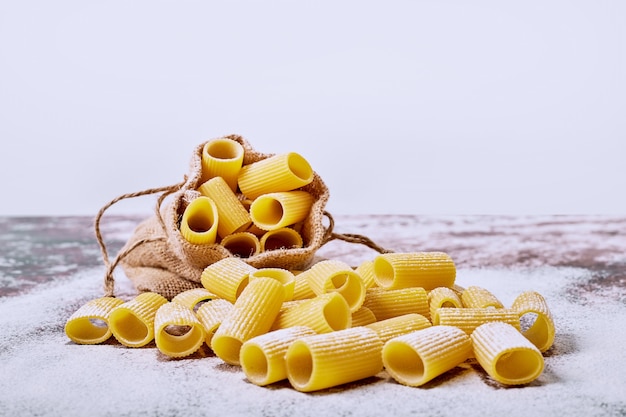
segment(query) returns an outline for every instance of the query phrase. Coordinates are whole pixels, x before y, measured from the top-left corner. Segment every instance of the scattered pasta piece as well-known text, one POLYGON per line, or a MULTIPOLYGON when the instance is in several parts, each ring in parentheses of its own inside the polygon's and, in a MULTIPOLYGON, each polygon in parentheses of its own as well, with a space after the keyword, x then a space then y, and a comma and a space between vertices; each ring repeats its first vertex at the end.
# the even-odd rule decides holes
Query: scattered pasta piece
POLYGON ((461 300, 464 308, 491 308, 502 309, 504 306, 493 293, 484 288, 477 286, 468 286, 461 294, 461 300))
POLYGON ((409 313, 404 315, 393 317, 380 321, 375 322, 366 326, 371 329, 376 331, 379 336, 384 343, 397 336, 433 326, 427 318, 422 315, 414 313, 409 313))
POLYGON ((173 297, 171 301, 181 304, 185 306, 194 311, 198 309, 203 302, 217 298, 217 296, 204 288, 194 288, 182 292, 173 297))
POLYGON ((250 280, 258 278, 271 278, 276 280, 282 284, 285 291, 284 301, 288 301, 292 300, 294 291, 295 283, 295 278, 294 274, 290 271, 286 269, 280 268, 259 268, 251 273, 249 276, 250 280))
POLYGON ((365 287, 362 278, 350 266, 343 262, 335 260, 324 260, 315 264, 309 269, 300 275, 307 279, 309 286, 317 296, 329 292, 337 292, 346 299, 352 313, 357 310, 362 306, 365 296, 365 287))
POLYGON ((201 274, 201 282, 204 288, 222 298, 234 303, 248 284, 249 280, 249 275, 257 269, 240 259, 235 257, 227 257, 216 262, 206 267, 201 274))
POLYGON ((317 296, 311 299, 293 303, 289 308, 282 308, 271 328, 276 329, 285 328, 295 326, 307 326, 319 333, 333 332, 351 327, 351 314, 349 306, 343 297, 338 292, 332 292, 317 296))
POLYGON ((154 321, 157 310, 169 301, 158 293, 146 292, 138 295, 131 300, 119 305, 112 310, 109 317, 109 324, 114 337, 122 344, 128 347, 143 347, 154 339, 154 321))
POLYGON ((214 299, 201 305, 197 311, 196 314, 204 329, 205 333, 205 344, 210 347, 211 345, 212 338, 215 332, 224 319, 230 315, 234 306, 231 302, 223 299, 214 299))
POLYGON ((374 259, 374 275, 378 286, 387 289, 395 289, 413 287, 421 287, 428 291, 437 287, 450 287, 455 284, 456 268, 452 259, 448 254, 441 252, 409 252, 407 253, 387 253, 379 255, 374 259))
POLYGON ((446 325, 458 327, 464 331, 469 335, 480 325, 489 322, 504 322, 514 327, 519 331, 521 327, 518 313, 513 310, 509 309, 477 308, 441 308, 436 311, 435 316, 432 321, 434 325, 446 325))
POLYGON ((554 342, 555 336, 555 327, 552 315, 545 299, 542 295, 534 291, 527 291, 520 294, 514 301, 511 308, 519 314, 521 323, 526 324, 526 315, 535 320, 527 328, 523 328, 523 335, 527 338, 542 352, 548 351, 554 342))
POLYGON ((415 313, 420 314, 430 319, 430 315, 427 292, 423 288, 418 287, 388 290, 378 287, 374 287, 367 290, 363 304, 363 306, 368 307, 374 314, 378 321, 410 313, 415 313))
POLYGON ((157 310, 154 323, 155 331, 155 342, 157 347, 163 354, 175 358, 189 356, 198 350, 205 340, 204 328, 194 313, 191 309, 179 303, 170 302, 163 305, 157 310))
POLYGON ((352 322, 351 326, 354 327, 361 326, 365 326, 376 322, 376 318, 372 311, 368 308, 362 306, 356 311, 351 314, 351 322, 352 322))
POLYGON ((78 344, 96 344, 101 343, 109 339, 112 334, 109 324, 109 316, 112 310, 124 302, 123 300, 113 297, 102 297, 88 301, 72 314, 66 322, 64 329, 67 336, 74 342, 78 344))
POLYGON ((436 312, 438 308, 459 308, 463 307, 462 301, 457 292, 451 288, 447 287, 437 287, 429 292, 428 295, 429 310, 431 319, 434 317, 436 312))

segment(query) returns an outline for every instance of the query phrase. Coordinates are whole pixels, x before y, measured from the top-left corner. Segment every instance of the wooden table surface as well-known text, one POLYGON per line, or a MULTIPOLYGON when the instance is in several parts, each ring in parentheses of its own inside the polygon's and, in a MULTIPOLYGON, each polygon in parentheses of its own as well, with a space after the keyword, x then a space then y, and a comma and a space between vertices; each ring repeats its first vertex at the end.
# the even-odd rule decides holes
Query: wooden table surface
MULTIPOLYGON (((468 365, 422 388, 408 388, 395 383, 386 375, 315 394, 300 394, 284 383, 266 389, 247 382, 240 369, 224 364, 207 349, 185 360, 168 360, 152 348, 130 349, 113 342, 95 346, 81 346, 71 343, 62 330, 66 320, 83 302, 101 295, 104 269, 91 217, 0 217, 0 325, 5 335, 0 342, 0 415, 214 415, 379 415, 383 412, 392 415, 536 415, 557 414, 581 416, 626 414, 626 354, 624 350, 626 314, 626 216, 468 216, 364 216, 335 216, 335 232, 361 234, 392 251, 445 251, 455 260, 459 285, 484 285, 508 304, 522 290, 534 289, 545 295, 554 314, 558 332, 553 348, 545 354, 546 370, 538 380, 526 387, 503 389, 468 365)), ((103 236, 112 255, 119 250, 142 217, 113 215, 103 218, 103 236)), ((378 254, 365 246, 334 240, 317 251, 321 258, 340 259, 354 266, 378 254)), ((120 272, 117 282, 120 297, 132 297, 135 289, 120 272)))

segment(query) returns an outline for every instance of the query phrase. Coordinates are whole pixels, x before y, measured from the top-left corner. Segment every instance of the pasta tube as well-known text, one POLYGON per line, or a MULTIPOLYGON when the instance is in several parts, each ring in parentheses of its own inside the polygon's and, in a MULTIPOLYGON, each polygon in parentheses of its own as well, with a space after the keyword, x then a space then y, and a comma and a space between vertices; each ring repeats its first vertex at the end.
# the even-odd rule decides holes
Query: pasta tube
POLYGON ((243 163, 244 153, 244 147, 238 142, 228 138, 218 138, 205 143, 202 150, 202 183, 214 177, 222 177, 234 193, 237 189, 237 180, 243 163))
POLYGON ((497 297, 488 290, 484 288, 476 286, 468 286, 461 294, 461 300, 465 308, 493 308, 500 309, 504 308, 503 304, 497 299, 497 297))
POLYGON ((309 392, 324 389, 374 376, 383 369, 382 357, 381 353, 383 344, 375 331, 364 327, 355 327, 339 331, 308 336, 296 340, 289 347, 285 356, 288 380, 295 389, 302 392, 309 392))
POLYGON ((285 291, 285 301, 290 301, 293 297, 295 282, 295 277, 292 272, 286 269, 280 268, 260 268, 250 274, 250 279, 261 278, 261 277, 270 278, 274 279, 278 281, 282 284, 285 291))
POLYGON ((196 314, 204 329, 205 333, 205 342, 210 348, 212 339, 215 332, 224 319, 229 315, 234 307, 232 303, 224 299, 217 298, 205 303, 199 307, 196 314))
POLYGON ((374 261, 364 261, 360 264, 359 264, 355 270, 362 278, 366 289, 377 286, 375 278, 374 267, 374 261))
POLYGON ((377 285, 386 289, 393 289, 413 287, 421 287, 428 291, 438 287, 450 287, 454 284, 456 276, 456 268, 454 262, 448 254, 441 252, 410 252, 408 253, 387 253, 379 255, 374 259, 374 272, 377 285))
POLYGON ((555 337, 555 326, 551 312, 544 297, 540 294, 534 291, 526 291, 517 296, 512 305, 511 309, 517 312, 520 317, 522 329, 522 334, 534 344, 542 353, 548 350, 553 345, 555 337))
POLYGON ((211 199, 215 204, 217 210, 219 221, 217 225, 217 235, 222 238, 234 233, 245 231, 253 223, 249 213, 239 200, 233 191, 222 177, 214 177, 202 184, 198 189, 201 194, 211 199))
POLYGON ((234 304, 233 310, 222 322, 214 334, 211 343, 211 347, 215 354, 225 362, 234 365, 239 365, 239 357, 242 344, 253 337, 260 335, 269 331, 279 312, 284 299, 284 292, 283 285, 275 279, 267 278, 258 278, 253 280, 248 284, 234 304))
POLYGON ((376 317, 370 309, 366 307, 362 307, 357 310, 351 314, 351 322, 352 320, 351 326, 354 327, 361 326, 365 326, 376 322, 376 317))
POLYGON ((463 306, 462 301, 457 292, 452 289, 448 287, 439 287, 432 290, 428 293, 428 297, 430 316, 432 318, 434 317, 437 309, 440 308, 462 308, 463 306))
POLYGON ((363 306, 368 307, 374 314, 378 321, 410 313, 415 313, 420 314, 430 319, 430 316, 427 291, 420 287, 407 288, 391 290, 385 290, 378 287, 367 289, 363 306))
POLYGON ((290 153, 275 155, 265 159, 243 166, 238 177, 238 182, 241 192, 248 198, 255 199, 261 195, 276 192, 291 191, 309 184, 314 180, 314 173, 308 161, 300 155, 291 151, 290 153))
POLYGON ((520 331, 520 320, 519 316, 514 310, 508 309, 478 308, 441 308, 436 311, 435 316, 432 321, 434 325, 447 325, 459 327, 469 335, 479 326, 485 323, 494 321, 507 323, 520 331))
POLYGON ((316 295, 310 287, 306 278, 306 274, 302 276, 302 271, 293 271, 295 276, 294 292, 293 299, 296 300, 301 300, 314 298, 316 295))
POLYGON ((519 330, 509 324, 500 322, 489 322, 478 327, 471 335, 475 357, 483 369, 496 381, 506 385, 519 385, 528 384, 540 376, 544 368, 544 359, 537 347, 521 334, 519 330))
POLYGON ((64 329, 66 334, 74 343, 81 344, 96 344, 101 343, 109 339, 112 334, 109 324, 109 316, 112 310, 124 302, 123 300, 113 297, 102 297, 88 301, 72 314, 66 322, 64 329))
POLYGON ((248 258, 257 254, 261 251, 261 247, 259 239, 256 235, 250 232, 238 232, 225 237, 221 240, 220 244, 235 256, 242 258, 248 258))
POLYGON ((270 193, 260 196, 254 200, 250 207, 250 216, 255 225, 261 229, 268 231, 279 229, 295 224, 305 219, 308 216, 315 198, 309 193, 305 191, 287 191, 283 192, 270 193))
POLYGON ((240 361, 243 371, 250 382, 260 386, 264 386, 287 378, 287 374, 285 360, 285 354, 290 344, 297 339, 302 337, 316 334, 313 330, 305 326, 295 326, 290 328, 275 330, 255 337, 245 342, 242 346, 240 352, 240 361))
POLYGON ((366 327, 376 331, 378 335, 384 343, 397 336, 426 328, 432 326, 429 320, 422 315, 414 313, 410 313, 390 318, 367 325, 366 327))
POLYGON ((217 236, 218 215, 217 208, 213 200, 205 196, 199 196, 189 203, 189 205, 184 210, 180 225, 180 233, 187 241, 193 244, 211 244, 215 243, 217 236))
POLYGON ((202 303, 213 299, 217 298, 217 296, 204 288, 195 288, 181 292, 172 298, 171 302, 175 302, 187 307, 195 311, 199 308, 202 303))
POLYGON ((288 227, 284 227, 279 229, 267 231, 261 236, 260 241, 261 251, 267 251, 281 249, 301 248, 303 245, 303 240, 301 235, 295 229, 288 227))
POLYGON ((205 267, 201 275, 201 282, 204 288, 222 298, 234 303, 247 285, 249 281, 249 275, 257 269, 240 259, 235 257, 227 257, 205 267))
POLYGON ((109 315, 109 324, 114 337, 122 344, 128 347, 143 347, 154 339, 154 322, 157 310, 169 301, 159 294, 151 292, 145 292, 138 295, 131 300, 123 303, 114 308, 109 315))
POLYGON ((399 383, 409 386, 420 386, 455 367, 468 359, 472 351, 472 345, 469 336, 461 330, 452 326, 433 326, 424 329, 398 336, 387 341, 382 349, 382 357, 385 369, 399 383))
POLYGON ((352 313, 357 310, 362 306, 365 296, 365 287, 362 278, 350 266, 343 262, 335 260, 324 260, 317 263, 300 275, 306 278, 310 287, 317 296, 329 292, 337 292, 346 299, 352 313))
POLYGON ((189 356, 198 350, 205 340, 205 335, 204 328, 191 309, 179 303, 170 302, 163 305, 157 310, 154 323, 155 331, 155 340, 157 348, 165 355, 175 358, 189 356))
POLYGON ((306 326, 311 328, 317 333, 326 333, 345 329, 351 327, 351 320, 352 318, 349 306, 345 300, 340 294, 334 292, 323 294, 311 299, 298 302, 289 308, 281 310, 278 316, 272 326, 273 329, 277 329, 298 326, 306 326))

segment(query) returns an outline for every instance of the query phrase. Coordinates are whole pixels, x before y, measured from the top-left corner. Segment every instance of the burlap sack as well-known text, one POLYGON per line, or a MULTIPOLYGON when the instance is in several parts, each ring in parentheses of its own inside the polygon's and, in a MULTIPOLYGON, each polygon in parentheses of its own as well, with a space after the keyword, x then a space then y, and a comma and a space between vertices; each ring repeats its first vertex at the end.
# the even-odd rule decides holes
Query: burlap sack
MULTIPOLYGON (((202 172, 202 150, 205 143, 201 143, 193 151, 187 178, 182 184, 122 196, 110 203, 101 210, 96 222, 97 233, 100 238, 98 225, 104 210, 121 199, 156 192, 162 193, 155 214, 141 222, 113 262, 109 262, 103 243, 99 239, 107 268, 107 274, 105 278, 105 293, 112 295, 114 286, 113 269, 119 264, 139 292, 148 291, 157 292, 169 299, 181 292, 188 289, 201 286, 201 274, 205 267, 219 260, 233 255, 220 244, 202 245, 192 244, 183 238, 179 230, 179 222, 186 207, 192 200, 200 195, 196 190, 200 184, 202 172)), ((304 269, 310 266, 318 249, 327 242, 339 236, 332 233, 332 227, 328 228, 323 225, 324 218, 329 216, 325 209, 329 196, 329 190, 316 172, 313 181, 301 189, 310 193, 314 198, 314 202, 307 218, 303 221, 300 231, 304 244, 301 248, 282 249, 267 251, 242 259, 255 268, 274 267, 289 269, 304 269)), ((243 137, 236 135, 226 136, 240 143, 244 148, 244 166, 274 155, 257 152, 243 137)))

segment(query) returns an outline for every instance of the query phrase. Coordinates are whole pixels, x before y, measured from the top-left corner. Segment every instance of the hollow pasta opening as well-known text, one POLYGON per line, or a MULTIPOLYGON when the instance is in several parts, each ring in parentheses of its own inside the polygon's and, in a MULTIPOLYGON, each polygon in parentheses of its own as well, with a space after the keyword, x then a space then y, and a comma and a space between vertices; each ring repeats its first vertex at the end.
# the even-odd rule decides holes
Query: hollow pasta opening
POLYGON ((199 233, 203 233, 211 229, 214 224, 214 220, 212 214, 210 215, 206 214, 209 212, 203 212, 201 213, 196 213, 187 219, 187 223, 190 229, 194 232, 199 233))
POLYGON ((216 159, 228 160, 237 159, 241 156, 243 150, 239 143, 236 142, 229 139, 216 139, 206 144, 204 150, 207 155, 216 159))
POLYGON ((393 267, 391 263, 387 260, 381 257, 377 257, 374 261, 374 273, 379 286, 384 287, 390 287, 393 283, 395 276, 395 272, 393 267))
POLYGON ((173 356, 185 356, 190 354, 197 350, 204 341, 204 335, 202 329, 198 326, 188 326, 168 325, 163 330, 159 336, 159 348, 164 351, 164 352, 173 356))
POLYGON ((345 300, 340 296, 338 297, 334 297, 323 307, 323 316, 328 325, 335 331, 346 329, 350 324, 351 317, 349 311, 346 307, 345 300))
POLYGON ((313 357, 307 345, 302 342, 294 342, 290 347, 287 352, 285 360, 288 378, 293 385, 298 388, 305 388, 309 383, 313 373, 313 357))
POLYGON ((211 341, 211 347, 215 354, 227 363, 232 364, 239 365, 239 357, 242 344, 240 340, 231 336, 221 335, 216 337, 214 336, 211 341))
POLYGON ((384 363, 388 371, 394 375, 401 383, 409 385, 415 385, 420 384, 424 377, 425 371, 424 363, 422 359, 415 350, 405 343, 397 342, 389 342, 383 351, 383 357, 384 363))
POLYGON ((543 370, 543 364, 541 356, 535 350, 521 348, 506 352, 496 359, 495 370, 497 374, 508 381, 513 384, 518 383, 524 383, 533 379, 543 370))
POLYGON ((283 205, 279 201, 269 196, 265 197, 261 196, 253 203, 251 214, 255 223, 262 228, 270 228, 279 223, 282 219, 284 215, 283 205))
POLYGON ((142 344, 151 334, 149 329, 145 322, 130 311, 125 309, 121 309, 112 313, 109 319, 111 328, 115 336, 121 343, 133 346, 142 344))
POLYGON ((109 327, 104 320, 91 318, 80 318, 68 322, 66 326, 66 332, 78 341, 87 342, 93 340, 98 340, 106 335, 109 331, 109 327))
POLYGON ((304 181, 308 181, 312 180, 313 175, 313 171, 310 165, 307 160, 300 155, 296 153, 290 153, 288 156, 288 166, 290 171, 300 179, 304 181))
POLYGON ((248 344, 243 346, 240 353, 240 362, 248 378, 254 383, 262 385, 268 376, 268 368, 269 370, 268 360, 263 350, 259 346, 252 344, 248 344))
POLYGON ((338 292, 342 295, 348 304, 351 310, 354 310, 362 303, 365 296, 364 288, 364 284, 362 284, 362 279, 356 274, 343 273, 333 276, 331 279, 332 284, 336 290, 338 292))
POLYGON ((532 312, 524 314, 520 317, 521 329, 523 335, 536 346, 541 350, 547 349, 551 343, 551 338, 550 325, 546 317, 532 312))

